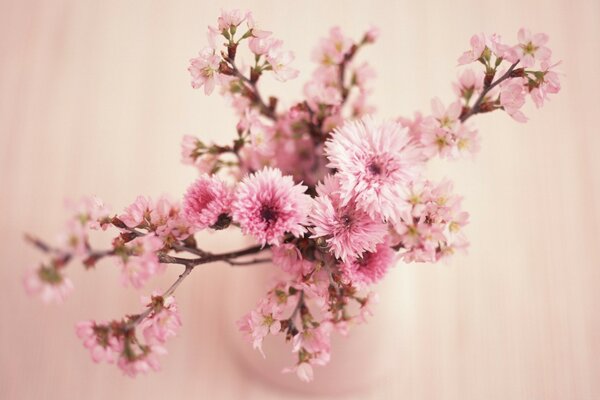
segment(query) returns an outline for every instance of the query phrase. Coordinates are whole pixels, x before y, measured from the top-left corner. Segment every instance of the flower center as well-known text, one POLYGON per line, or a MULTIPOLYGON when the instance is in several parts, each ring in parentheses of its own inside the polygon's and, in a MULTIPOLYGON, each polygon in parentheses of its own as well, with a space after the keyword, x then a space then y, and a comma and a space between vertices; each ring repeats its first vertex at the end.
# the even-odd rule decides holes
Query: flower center
POLYGON ((374 175, 381 175, 382 171, 380 164, 374 161, 368 165, 368 169, 371 174, 374 175))
POLYGON ((269 224, 274 223, 277 219, 278 215, 277 211, 270 206, 264 206, 262 207, 261 212, 261 217, 263 221, 269 224))
POLYGON ((537 49, 537 47, 533 45, 533 43, 532 42, 528 42, 526 45, 522 46, 524 53, 527 54, 534 55, 537 49))
POLYGON ((352 220, 349 214, 345 214, 341 217, 341 221, 345 227, 349 227, 352 221, 352 220))
POLYGON ((373 253, 367 252, 363 254, 356 262, 359 271, 360 270, 366 268, 369 266, 370 259, 373 253))

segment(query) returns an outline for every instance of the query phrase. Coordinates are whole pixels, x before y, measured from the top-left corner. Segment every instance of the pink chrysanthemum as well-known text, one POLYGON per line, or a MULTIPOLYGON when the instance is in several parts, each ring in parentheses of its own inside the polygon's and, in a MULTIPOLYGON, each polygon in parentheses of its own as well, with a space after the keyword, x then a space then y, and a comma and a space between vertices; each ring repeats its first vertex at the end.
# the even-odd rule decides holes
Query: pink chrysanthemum
POLYGON ((418 146, 411 142, 408 130, 398 123, 392 121, 379 124, 369 117, 359 120, 350 122, 335 130, 325 147, 326 154, 330 162, 327 167, 336 169, 340 185, 340 194, 344 205, 354 200, 359 208, 365 211, 373 218, 393 219, 403 203, 401 193, 402 186, 417 176, 424 158, 418 146))
POLYGON ((215 229, 222 227, 230 222, 231 205, 233 198, 233 193, 230 187, 216 176, 202 175, 189 187, 184 199, 184 209, 185 215, 189 223, 199 229, 205 229, 209 227, 215 227, 215 229))
POLYGON ((360 257, 345 263, 341 264, 340 268, 346 279, 351 283, 359 287, 375 283, 383 278, 389 268, 395 260, 395 252, 385 243, 381 243, 376 248, 374 252, 366 252, 360 257))
POLYGON ((245 178, 238 186, 232 206, 234 220, 239 223, 244 234, 251 234, 263 244, 278 245, 286 232, 298 237, 306 233, 307 216, 311 207, 311 197, 304 193, 307 187, 299 184, 295 185, 291 176, 282 176, 280 170, 267 167, 245 178))
POLYGON ((342 205, 342 200, 337 193, 339 192, 339 183, 335 176, 326 176, 323 182, 317 186, 318 197, 316 197, 310 219, 312 225, 313 237, 324 237, 336 257, 345 261, 359 256, 366 251, 374 251, 377 244, 383 242, 388 232, 387 225, 379 220, 375 220, 366 212, 356 207, 353 201, 342 205))

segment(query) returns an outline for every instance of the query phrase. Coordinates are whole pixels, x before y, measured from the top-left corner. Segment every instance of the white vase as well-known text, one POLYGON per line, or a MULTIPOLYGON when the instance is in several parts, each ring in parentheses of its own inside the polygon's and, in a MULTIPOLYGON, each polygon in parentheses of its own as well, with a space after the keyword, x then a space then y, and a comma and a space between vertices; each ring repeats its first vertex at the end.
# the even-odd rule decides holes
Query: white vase
POLYGON ((380 295, 380 303, 373 306, 374 316, 368 318, 368 323, 352 326, 349 335, 344 337, 337 333, 332 333, 332 353, 331 362, 324 367, 314 366, 314 381, 307 383, 300 381, 295 374, 283 374, 281 369, 294 365, 297 358, 291 351, 291 344, 285 342, 283 334, 266 337, 263 343, 266 359, 247 341, 237 329, 235 321, 254 308, 257 302, 272 287, 273 277, 277 272, 277 266, 269 264, 246 267, 234 267, 234 271, 228 274, 224 287, 229 299, 223 314, 224 329, 234 356, 238 359, 241 367, 258 379, 279 389, 291 390, 309 394, 334 396, 368 391, 376 385, 381 379, 395 372, 401 352, 401 342, 398 338, 398 327, 402 325, 402 307, 394 306, 398 302, 401 291, 397 284, 401 274, 388 273, 383 282, 373 288, 380 295))

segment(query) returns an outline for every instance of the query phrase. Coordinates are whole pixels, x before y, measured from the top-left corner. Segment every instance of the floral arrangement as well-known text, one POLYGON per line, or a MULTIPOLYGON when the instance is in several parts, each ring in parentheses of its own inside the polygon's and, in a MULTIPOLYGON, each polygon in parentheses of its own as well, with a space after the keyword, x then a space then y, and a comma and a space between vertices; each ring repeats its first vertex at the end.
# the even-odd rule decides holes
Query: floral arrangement
POLYGON ((435 157, 454 159, 473 155, 480 147, 478 132, 468 123, 474 115, 501 110, 520 123, 527 120, 521 109, 529 97, 538 108, 561 87, 545 34, 519 30, 517 45, 506 45, 497 34, 472 36, 469 49, 457 61, 464 66, 454 87, 456 97, 447 107, 438 99, 433 99, 431 113, 382 122, 370 116, 375 109, 369 104, 370 83, 375 74, 369 64, 355 62, 360 49, 377 41, 379 30, 370 28, 359 41, 352 40, 335 27, 319 43, 312 56, 317 65, 305 87, 302 100, 283 108, 276 97, 263 96, 258 83, 269 75, 282 82, 299 76, 291 64, 294 57, 276 37, 256 24, 251 12, 223 11, 215 26, 208 27, 208 44, 189 64, 193 87, 209 95, 216 89, 231 102, 238 118, 235 139, 229 144, 206 143, 195 137, 185 135, 182 145, 183 163, 198 168, 199 178, 190 185, 181 203, 163 197, 154 200, 140 196, 120 214, 114 214, 95 196, 68 205, 71 215, 55 247, 29 234, 27 240, 47 255, 47 260, 29 271, 24 278, 25 289, 48 302, 62 302, 74 288, 65 271, 72 261, 79 260, 89 271, 106 258, 119 265, 123 285, 139 289, 171 264, 185 267, 176 281, 163 292, 142 297, 142 311, 110 321, 83 321, 76 324, 76 332, 95 362, 115 363, 129 376, 159 368, 159 355, 165 354, 165 343, 177 334, 182 325, 174 293, 187 276, 204 264, 222 262, 232 265, 249 265, 270 262, 283 272, 280 279, 238 324, 240 330, 261 354, 263 340, 270 335, 282 335, 290 343, 295 362, 283 372, 295 372, 301 380, 311 381, 314 365, 326 365, 330 359, 330 339, 333 332, 346 335, 353 324, 365 322, 378 296, 370 290, 396 262, 438 262, 469 246, 462 229, 470 219, 450 181, 430 182, 422 174, 426 162, 435 157), (194 236, 197 232, 238 229, 257 244, 230 252, 215 253, 203 248, 194 236), (115 230, 110 248, 99 250, 90 245, 89 230, 115 230))

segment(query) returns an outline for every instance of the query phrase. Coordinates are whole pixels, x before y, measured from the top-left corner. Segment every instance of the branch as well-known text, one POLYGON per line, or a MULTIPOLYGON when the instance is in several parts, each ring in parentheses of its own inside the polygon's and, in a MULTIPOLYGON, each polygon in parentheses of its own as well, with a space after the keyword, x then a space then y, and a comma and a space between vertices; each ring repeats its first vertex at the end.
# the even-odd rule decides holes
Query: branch
MULTIPOLYGON (((220 261, 224 261, 232 265, 248 265, 271 261, 270 259, 262 258, 257 258, 252 260, 235 262, 230 260, 244 256, 259 253, 271 247, 268 245, 256 245, 240 250, 216 254, 209 253, 199 249, 181 245, 173 245, 172 248, 178 251, 185 251, 200 256, 196 258, 186 258, 169 255, 165 253, 158 253, 158 258, 161 263, 172 264, 180 264, 189 267, 220 261)), ((40 250, 45 253, 53 253, 63 257, 71 255, 57 248, 52 247, 40 239, 26 233, 25 240, 40 250)), ((90 251, 84 263, 88 260, 93 260, 95 262, 106 256, 115 255, 114 249, 107 249, 105 250, 98 250, 90 251)))
POLYGON ((304 292, 302 289, 299 293, 298 301, 292 313, 289 318, 289 319, 293 324, 293 320, 297 315, 301 308, 304 303, 304 292))
POLYGON ((227 263, 232 266, 242 266, 258 264, 267 263, 273 262, 271 258, 255 258, 253 259, 240 261, 230 260, 226 260, 227 263))
MULTIPOLYGON (((192 271, 194 267, 192 266, 186 266, 185 270, 169 288, 163 293, 162 297, 165 298, 170 296, 174 293, 177 288, 183 281, 192 271)), ((135 318, 131 320, 126 324, 125 329, 132 329, 136 327, 140 323, 152 312, 153 308, 148 306, 142 313, 138 314, 135 318)))
POLYGON ((261 113, 266 117, 270 119, 275 121, 277 118, 274 110, 265 103, 261 96, 256 83, 248 78, 242 73, 240 71, 235 64, 235 60, 230 57, 225 58, 231 69, 231 74, 236 77, 240 79, 245 85, 244 86, 252 93, 252 97, 248 96, 253 103, 258 106, 261 113))
POLYGON ((494 88, 499 84, 509 78, 519 61, 517 61, 510 66, 506 73, 499 78, 491 84, 485 86, 482 92, 473 105, 467 112, 460 116, 460 121, 464 122, 470 117, 477 114, 481 111, 480 107, 484 100, 486 95, 494 88))
MULTIPOLYGON (((268 248, 268 246, 263 246, 257 245, 236 251, 218 254, 209 254, 204 257, 189 259, 179 257, 175 257, 164 254, 159 254, 159 260, 163 263, 180 264, 185 265, 185 270, 169 288, 163 293, 162 297, 165 298, 173 294, 177 288, 183 281, 193 270, 196 266, 218 261, 225 261, 233 265, 246 265, 241 262, 238 264, 232 264, 231 259, 251 254, 258 253, 268 248)), ((128 323, 126 327, 128 329, 132 329, 146 318, 151 312, 153 308, 149 307, 144 311, 128 323)))

